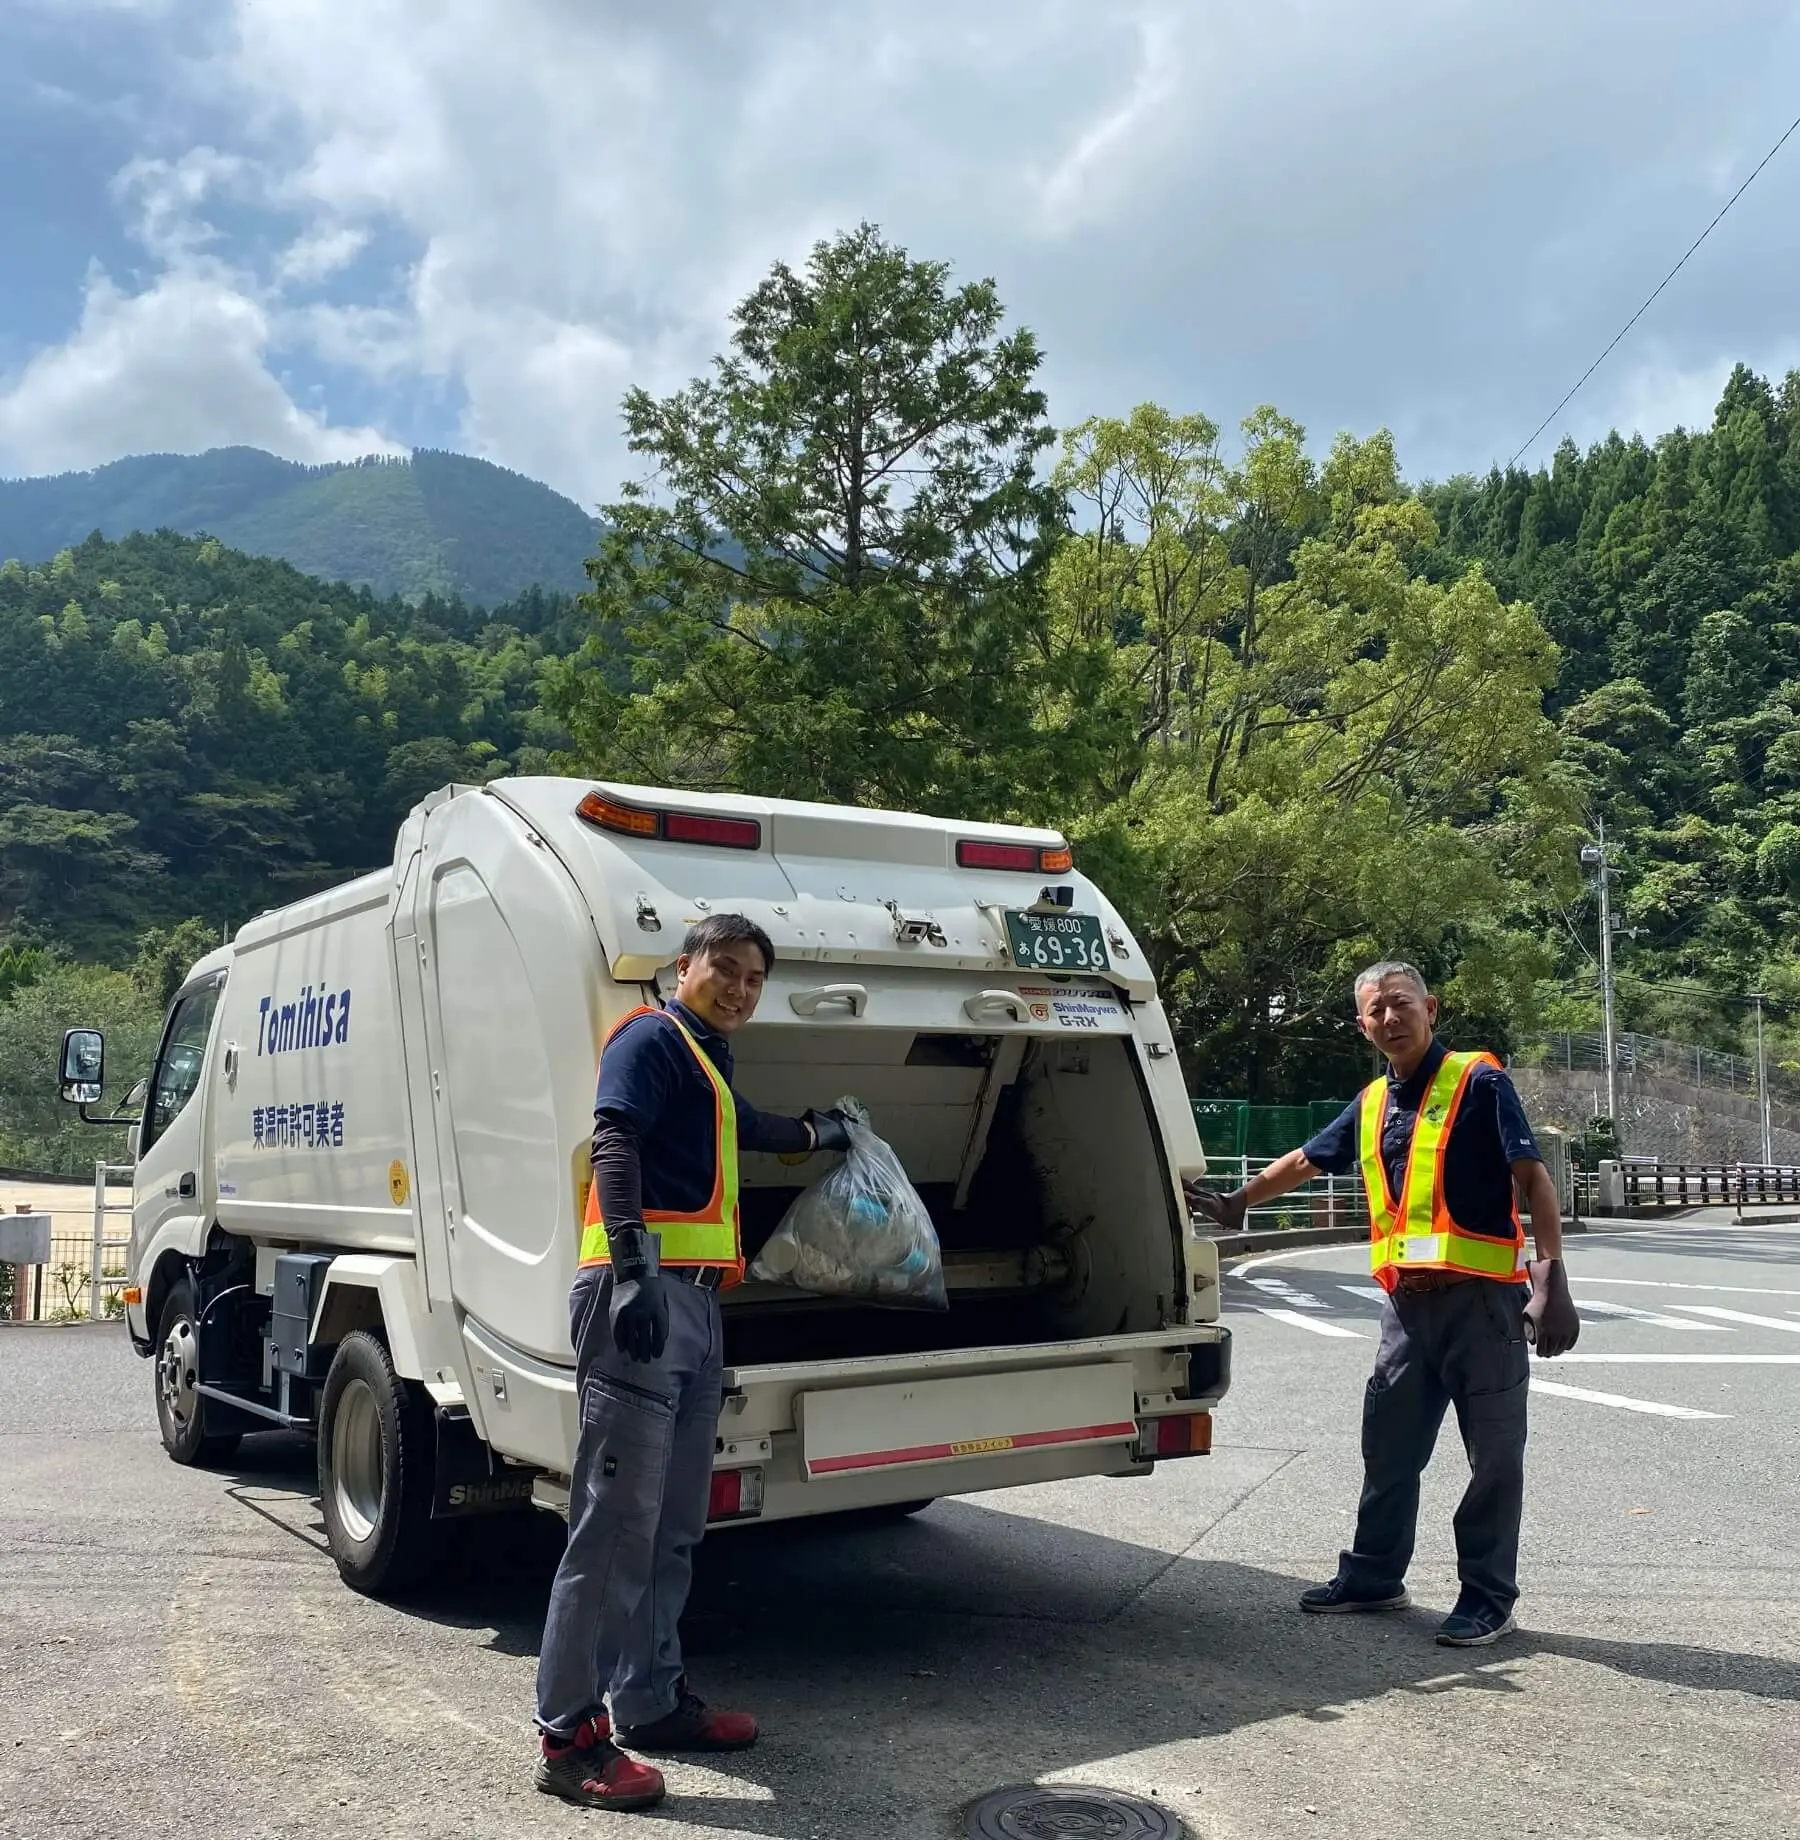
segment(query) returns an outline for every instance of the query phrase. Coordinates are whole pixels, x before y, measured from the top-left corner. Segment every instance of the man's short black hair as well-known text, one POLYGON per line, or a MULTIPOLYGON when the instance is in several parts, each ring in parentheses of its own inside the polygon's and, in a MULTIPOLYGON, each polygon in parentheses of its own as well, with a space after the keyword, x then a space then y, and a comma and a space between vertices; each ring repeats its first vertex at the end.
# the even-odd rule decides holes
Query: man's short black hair
POLYGON ((706 957, 719 947, 743 943, 753 943, 761 952, 766 974, 773 969, 776 955, 772 942, 763 928, 745 915, 732 913, 708 915, 691 927, 684 938, 682 956, 697 959, 706 957))

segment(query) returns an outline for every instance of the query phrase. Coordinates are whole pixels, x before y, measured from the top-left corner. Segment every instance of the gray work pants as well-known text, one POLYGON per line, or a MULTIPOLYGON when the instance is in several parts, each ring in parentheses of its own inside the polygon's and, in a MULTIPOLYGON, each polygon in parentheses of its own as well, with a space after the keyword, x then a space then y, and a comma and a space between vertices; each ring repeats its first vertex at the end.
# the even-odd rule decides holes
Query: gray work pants
POLYGON ((1528 1393, 1528 1350, 1521 1327, 1528 1286, 1474 1278, 1436 1291, 1390 1295, 1383 1312, 1379 1347, 1365 1396, 1361 1436, 1365 1473, 1353 1549, 1341 1554, 1339 1575, 1358 1595, 1385 1596, 1399 1592, 1413 1553, 1422 1472, 1430 1460, 1446 1409, 1454 1405, 1472 1475, 1454 1520, 1460 1582, 1459 1609, 1510 1612, 1517 1597, 1517 1557, 1522 1513, 1528 1393))
POLYGON ((537 1676, 537 1723, 546 1734, 565 1740, 601 1707, 609 1687, 614 1726, 649 1725, 675 1709, 682 1666, 677 1626, 690 1587, 693 1555, 707 1520, 721 1389, 722 1329, 717 1295, 664 1273, 671 1329, 662 1356, 642 1365, 615 1348, 609 1327, 612 1273, 603 1267, 579 1272, 569 1301, 579 1389, 580 1433, 571 1479, 568 1541, 550 1595, 537 1676))

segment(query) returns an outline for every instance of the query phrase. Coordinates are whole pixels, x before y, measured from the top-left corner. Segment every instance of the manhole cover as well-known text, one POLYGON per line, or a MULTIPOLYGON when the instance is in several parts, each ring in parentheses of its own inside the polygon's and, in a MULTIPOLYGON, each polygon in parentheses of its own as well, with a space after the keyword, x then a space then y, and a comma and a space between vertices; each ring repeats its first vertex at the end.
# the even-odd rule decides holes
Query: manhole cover
POLYGON ((972 1840, 1114 1840, 1184 1840, 1186 1830, 1171 1811, 1155 1803, 1107 1789, 1075 1785, 1013 1787, 994 1792, 977 1804, 970 1816, 967 1831, 972 1840))

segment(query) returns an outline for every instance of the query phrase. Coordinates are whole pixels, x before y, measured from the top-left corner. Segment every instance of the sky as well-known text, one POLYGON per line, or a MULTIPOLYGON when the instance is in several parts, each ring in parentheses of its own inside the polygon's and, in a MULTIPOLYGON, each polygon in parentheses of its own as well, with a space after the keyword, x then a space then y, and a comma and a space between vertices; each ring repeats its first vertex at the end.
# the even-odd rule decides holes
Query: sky
MULTIPOLYGON (((1411 478, 1484 470, 1515 451, 1791 121, 1800 95, 1800 5, 1760 0, 1040 0, 174 0, 0 0, 0 476, 89 468, 128 453, 247 443, 310 463, 431 445, 473 453, 544 480, 591 508, 640 471, 620 434, 623 391, 679 389, 727 341, 730 311, 772 265, 863 219, 964 279, 992 275, 1011 314, 1039 336, 1052 415, 1060 426, 1150 400, 1232 425, 1264 402, 1305 423, 1315 443, 1389 427, 1411 478)), ((1558 438, 1705 423, 1733 362, 1777 375, 1800 363, 1800 133, 1527 457, 1547 460, 1558 438)))

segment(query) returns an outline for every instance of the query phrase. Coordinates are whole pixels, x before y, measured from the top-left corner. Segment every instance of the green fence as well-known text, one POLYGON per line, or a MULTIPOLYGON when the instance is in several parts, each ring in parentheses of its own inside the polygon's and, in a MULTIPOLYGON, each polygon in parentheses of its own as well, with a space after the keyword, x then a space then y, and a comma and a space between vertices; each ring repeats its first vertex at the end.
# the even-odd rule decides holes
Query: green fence
POLYGON ((1255 1161, 1269 1161, 1299 1146, 1343 1111, 1345 1101, 1325 1100, 1295 1105, 1261 1105, 1234 1099, 1202 1099, 1193 1101, 1192 1110, 1209 1166, 1234 1164, 1245 1158, 1255 1161))

